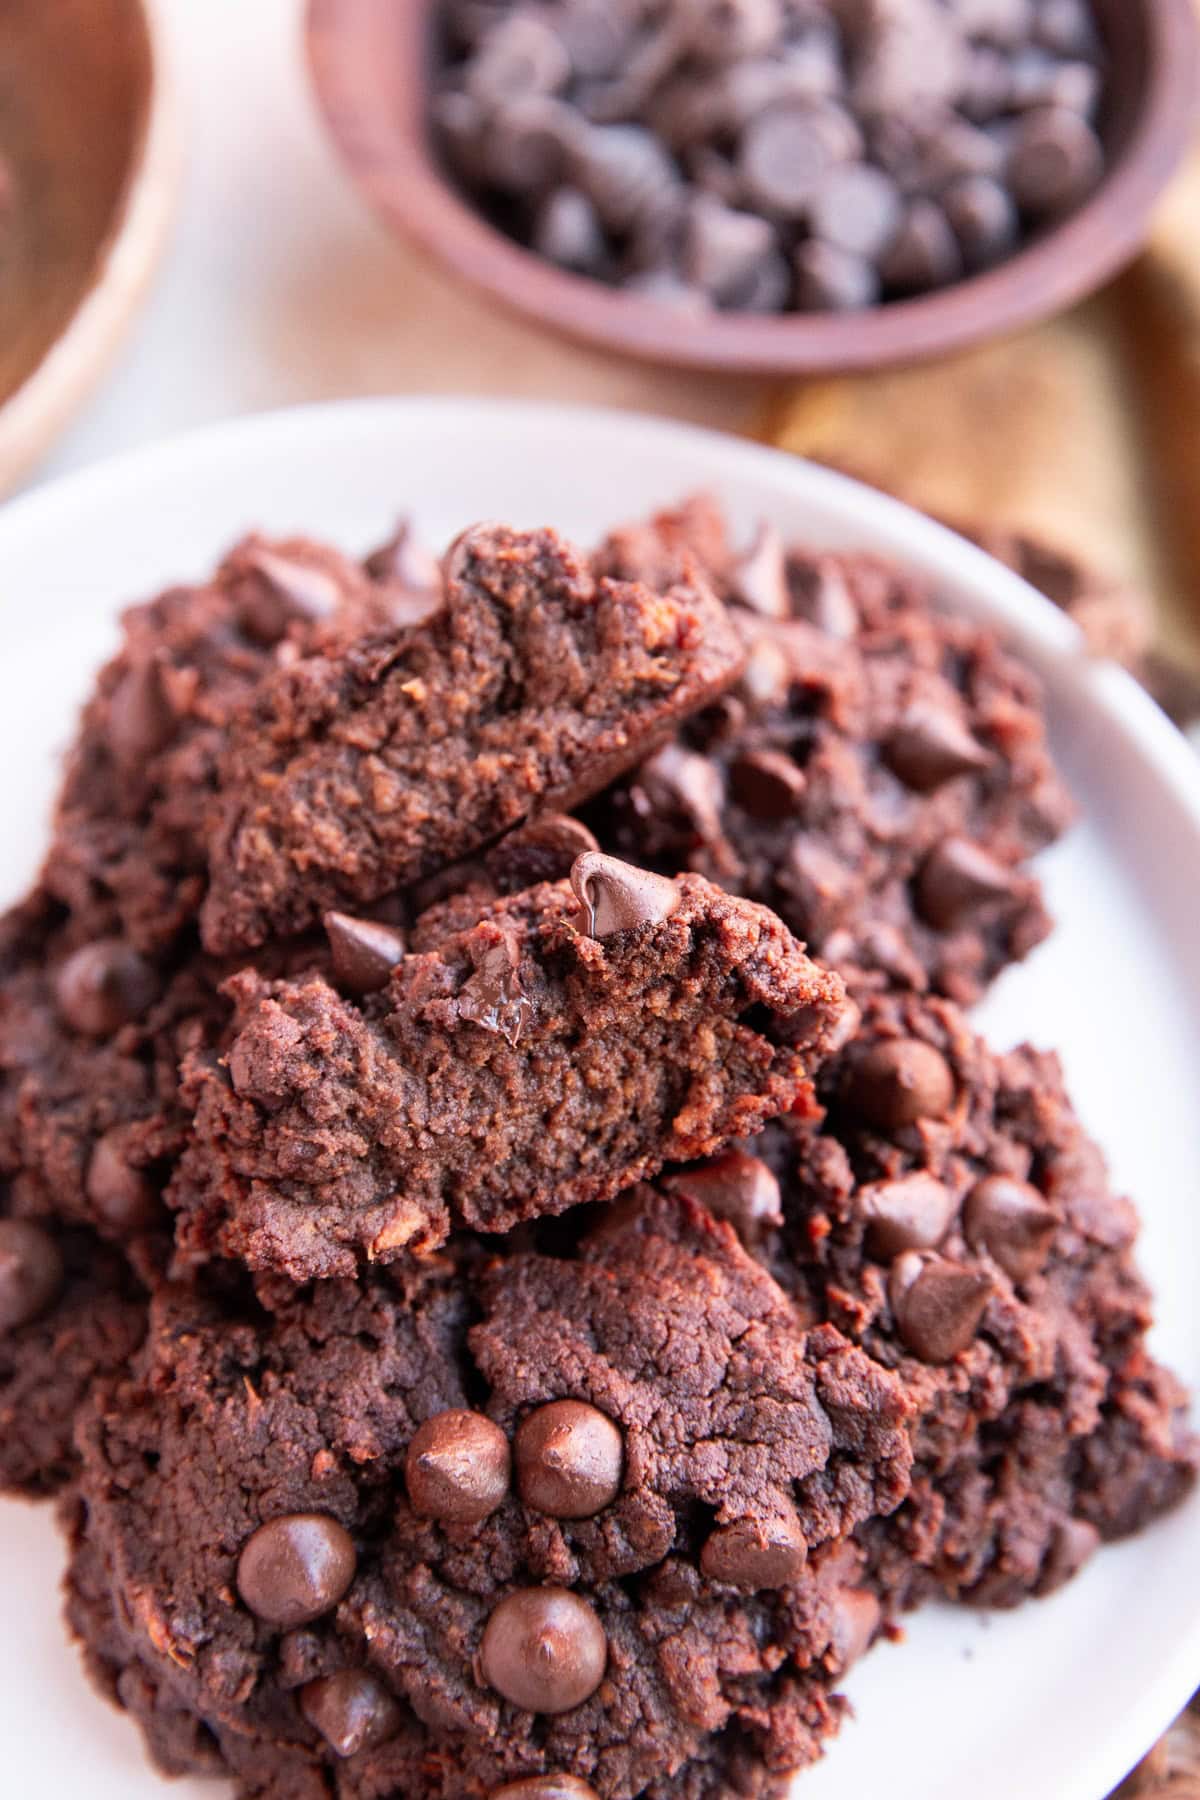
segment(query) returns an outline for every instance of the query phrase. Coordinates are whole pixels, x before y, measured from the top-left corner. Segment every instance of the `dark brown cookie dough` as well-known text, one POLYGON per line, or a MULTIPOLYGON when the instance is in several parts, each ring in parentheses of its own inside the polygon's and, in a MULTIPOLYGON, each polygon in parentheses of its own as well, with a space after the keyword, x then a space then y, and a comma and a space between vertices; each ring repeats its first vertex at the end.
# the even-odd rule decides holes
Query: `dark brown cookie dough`
MULTIPOLYGON (((853 988, 891 984, 973 1000, 1006 964, 1025 956, 1050 927, 1028 859, 1063 831, 1071 810, 1047 751, 1037 681, 999 648, 992 635, 964 618, 940 614, 922 583, 878 559, 789 548, 767 527, 749 552, 707 566, 745 641, 749 661, 739 684, 723 701, 690 719, 676 739, 583 813, 605 849, 669 873, 687 867, 772 906, 818 957, 845 972, 853 988)), ((626 575, 688 566, 720 545, 710 508, 696 501, 658 520, 614 534, 598 555, 599 566, 626 575)))
POLYGON ((773 915, 689 875, 674 883, 602 857, 584 856, 570 882, 544 886, 491 904, 473 928, 397 965, 386 988, 355 1001, 319 978, 270 983, 247 971, 228 984, 238 1012, 227 1057, 193 1056, 184 1092, 195 1116, 190 1143, 170 1189, 182 1266, 217 1253, 305 1278, 352 1273, 360 1260, 387 1261, 441 1243, 456 1225, 497 1232, 533 1217, 611 1196, 670 1161, 715 1148, 803 1100, 809 1069, 831 1043, 843 1010, 841 983, 815 967, 773 915))
POLYGON ((551 531, 523 532, 489 524, 464 533, 447 553, 444 607, 412 630, 381 632, 295 662, 264 681, 235 732, 221 770, 221 800, 210 850, 211 888, 201 916, 205 940, 212 950, 230 951, 312 923, 327 908, 357 909, 465 855, 538 810, 567 809, 630 766, 735 677, 743 654, 722 608, 705 586, 684 579, 660 595, 640 585, 595 579, 584 556, 551 531))
MULTIPOLYGON (((772 1128, 761 1144, 784 1224, 747 1232, 806 1315, 829 1320, 903 1380, 917 1408, 913 1492, 893 1519, 863 1528, 880 1591, 904 1605, 936 1592, 1004 1606, 1060 1585, 1100 1541, 1139 1529, 1186 1493, 1195 1476, 1196 1444, 1187 1429, 1184 1393, 1148 1352, 1149 1295, 1133 1260, 1138 1222, 1131 1204, 1112 1195, 1101 1155, 1084 1133, 1069 1103, 1056 1059, 1025 1047, 998 1057, 974 1034, 953 1004, 910 997, 870 999, 859 1034, 818 1079, 824 1123, 772 1128)), ((718 1203, 734 1184, 719 1164, 673 1184, 718 1203)))
POLYGON ((503 1794, 510 1782, 567 1775, 603 1800, 782 1793, 787 1773, 815 1756, 840 1714, 831 1689, 858 1646, 847 1622, 870 1608, 846 1532, 866 1513, 900 1499, 908 1471, 907 1406, 899 1384, 825 1326, 805 1335, 784 1295, 724 1226, 686 1200, 641 1189, 579 1242, 562 1231, 541 1251, 460 1240, 453 1256, 302 1289, 272 1278, 254 1293, 216 1273, 207 1290, 168 1288, 153 1301, 149 1337, 130 1377, 107 1384, 81 1420, 82 1475, 68 1607, 101 1684, 136 1716, 166 1768, 224 1767, 245 1795, 430 1800, 503 1794), (792 1557, 771 1561, 790 1521, 792 1557))

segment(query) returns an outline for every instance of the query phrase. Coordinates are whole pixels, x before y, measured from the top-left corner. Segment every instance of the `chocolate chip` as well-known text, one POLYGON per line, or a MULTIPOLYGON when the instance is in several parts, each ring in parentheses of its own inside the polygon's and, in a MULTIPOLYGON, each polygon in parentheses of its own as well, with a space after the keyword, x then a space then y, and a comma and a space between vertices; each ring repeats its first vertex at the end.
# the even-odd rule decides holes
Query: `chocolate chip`
POLYGON ((442 599, 442 581, 439 561, 426 544, 420 539, 410 521, 402 519, 391 537, 367 557, 365 567, 372 579, 390 588, 391 609, 398 623, 406 625, 420 623, 440 607, 442 599))
POLYGON ((850 1105, 868 1123, 884 1131, 895 1131, 924 1119, 942 1118, 949 1112, 955 1097, 955 1080, 946 1059, 934 1047, 918 1039, 891 1039, 873 1044, 852 1058, 847 1071, 847 1098, 850 1105))
POLYGON ((755 214, 732 210, 708 193, 695 195, 688 210, 684 249, 684 270, 687 278, 718 304, 732 297, 751 278, 758 263, 774 247, 774 232, 769 222, 755 214))
POLYGON ((739 686, 741 694, 756 709, 786 704, 792 684, 792 663, 781 645, 766 636, 754 639, 748 646, 746 660, 739 686))
POLYGON ((669 1191, 686 1194, 708 1208, 714 1215, 731 1223, 747 1247, 756 1247, 768 1231, 783 1224, 783 1215, 779 1182, 769 1166, 758 1158, 734 1148, 707 1162, 665 1177, 663 1184, 669 1191))
POLYGON ((571 884, 584 915, 586 933, 598 940, 623 931, 662 922, 679 910, 680 894, 674 882, 667 878, 639 869, 600 852, 590 852, 578 858, 571 871, 571 884))
POLYGON ((707 757, 671 742, 653 755, 640 769, 635 790, 647 813, 679 814, 699 836, 708 841, 721 838, 720 815, 724 800, 724 786, 719 767, 707 757))
POLYGON ((522 1779, 492 1791, 489 1800, 601 1800, 595 1790, 585 1782, 570 1775, 551 1774, 522 1779))
POLYGON ((969 1193, 964 1204, 964 1232, 969 1244, 976 1250, 988 1252, 1014 1282, 1022 1282, 1039 1272, 1045 1263, 1060 1219, 1056 1208, 1033 1186, 1010 1175, 994 1174, 981 1179, 969 1193))
POLYGON ((108 738, 115 757, 119 763, 134 769, 145 759, 159 752, 175 735, 177 721, 164 692, 161 671, 154 660, 136 662, 126 673, 115 690, 109 703, 108 738))
POLYGON ((736 759, 730 770, 731 790, 737 802, 750 817, 765 821, 777 821, 793 816, 801 809, 807 785, 803 772, 783 753, 770 750, 748 752, 736 759))
POLYGON ((880 281, 875 267, 865 259, 814 238, 800 244, 795 253, 796 299, 801 310, 834 312, 862 310, 875 304, 880 296, 880 281))
POLYGON ((831 108, 804 102, 778 105, 749 121, 739 147, 738 172, 749 203, 783 220, 803 217, 824 176, 842 159, 854 154, 854 127, 845 128, 848 116, 831 108))
POLYGON ((976 271, 1000 261, 1014 249, 1018 235, 1018 217, 1011 195, 997 180, 986 176, 968 176, 952 184, 941 195, 941 204, 953 230, 967 266, 976 271))
POLYGON ((159 984, 154 970, 137 952, 118 938, 100 940, 75 951, 61 966, 55 982, 56 1003, 62 1018, 73 1030, 96 1038, 111 1036, 124 1025, 141 1019, 158 998, 159 984))
POLYGON ((750 548, 732 562, 729 578, 733 598, 757 613, 772 618, 788 618, 792 609, 788 582, 785 550, 781 534, 773 525, 765 521, 760 524, 750 548))
POLYGON ((796 933, 807 941, 811 948, 825 954, 825 941, 836 928, 846 912, 846 898, 853 885, 852 874, 828 846, 818 839, 799 834, 789 849, 778 876, 781 887, 794 903, 788 910, 789 922, 796 933))
POLYGON ((322 1514, 290 1514, 269 1521, 258 1528, 243 1546, 237 1568, 237 1588, 245 1604, 259 1619, 287 1630, 309 1622, 331 1610, 348 1590, 356 1574, 357 1558, 352 1538, 336 1520, 322 1514))
POLYGON ((849 641, 857 635, 859 624, 858 610, 841 567, 834 558, 824 557, 804 569, 799 585, 801 615, 826 635, 841 641, 849 641))
POLYGON ((86 1177, 87 1195, 103 1223, 122 1234, 146 1228, 158 1211, 156 1187, 144 1172, 130 1163, 125 1149, 126 1133, 118 1127, 101 1137, 92 1150, 86 1177))
POLYGON ((459 1015, 484 1029, 502 1036, 513 1046, 517 1044, 532 1010, 532 1003, 525 994, 520 979, 520 951, 514 932, 504 929, 498 939, 479 950, 474 970, 458 993, 456 1003, 459 1015))
POLYGON ((339 985, 351 994, 362 996, 382 989, 405 954, 403 934, 395 926, 330 910, 322 916, 330 947, 334 974, 339 985))
POLYGON ((1008 57, 994 46, 976 44, 967 46, 964 53, 963 78, 958 100, 959 109, 969 120, 979 123, 992 120, 1007 111, 1011 90, 1010 66, 1008 57))
POLYGON ((928 702, 913 702, 905 711, 899 723, 888 739, 883 752, 887 763, 907 786, 920 793, 929 793, 950 779, 988 767, 992 759, 961 721, 947 708, 928 702))
POLYGON ((1089 62, 1063 60, 1032 47, 1013 58, 1010 64, 1010 106, 1021 110, 1036 107, 1062 108, 1090 120, 1098 105, 1101 88, 1100 72, 1089 62))
POLYGON ((944 840, 927 857, 917 877, 916 896, 918 910, 923 920, 937 930, 954 931, 969 923, 981 910, 1013 900, 1014 879, 1011 871, 969 840, 952 837, 944 840))
POLYGON ((1041 0, 1033 21, 1033 40, 1055 54, 1065 57, 1095 58, 1101 51, 1096 24, 1089 0, 1041 0))
POLYGON ((1049 106, 1029 114, 1017 129, 1008 162, 1007 176, 1015 201, 1027 212, 1040 216, 1060 214, 1079 204, 1095 188, 1103 172, 1103 155, 1098 137, 1084 118, 1062 106, 1049 106))
POLYGON ((407 1448, 405 1478, 409 1499, 416 1513, 446 1522, 473 1524, 482 1522, 498 1508, 509 1491, 511 1476, 511 1454, 507 1438, 500 1427, 480 1413, 453 1408, 430 1417, 418 1429, 407 1448))
POLYGON ((776 46, 784 24, 782 0, 693 0, 686 10, 686 48, 694 56, 717 63, 763 54, 776 46))
POLYGON ((1036 1591, 1040 1596, 1054 1591, 1076 1576, 1100 1547, 1101 1535, 1092 1524, 1080 1518, 1066 1518, 1056 1525, 1042 1565, 1036 1591))
POLYGON ((349 1669, 311 1681, 301 1689, 299 1697, 301 1712, 339 1758, 350 1758, 361 1750, 376 1747, 395 1735, 402 1721, 401 1709, 393 1696, 374 1675, 363 1669, 349 1669))
POLYGON ((463 181, 473 186, 486 186, 488 179, 487 163, 483 143, 486 116, 485 109, 468 94, 458 90, 451 90, 439 94, 433 99, 431 117, 436 140, 450 167, 463 181))
POLYGON ((867 1241, 872 1254, 885 1262, 907 1250, 934 1248, 942 1241, 958 1208, 954 1193, 928 1172, 919 1171, 906 1177, 869 1183, 860 1190, 857 1203, 867 1223, 867 1241))
POLYGON ((743 1519, 714 1529, 701 1550, 700 1564, 703 1574, 711 1580, 722 1582, 748 1592, 791 1585, 800 1578, 807 1559, 807 1546, 799 1521, 794 1514, 783 1513, 768 1519, 743 1519))
POLYGON ((843 1588, 838 1591, 834 1601, 829 1654, 834 1671, 840 1674, 848 1671, 870 1647, 881 1623, 881 1606, 875 1595, 863 1588, 843 1588))
POLYGON ((992 1292, 992 1281, 983 1270, 963 1266, 929 1251, 907 1251, 894 1261, 889 1282, 889 1294, 897 1331, 904 1345, 923 1361, 936 1365, 951 1361, 971 1345, 992 1292))
POLYGON ((687 313, 705 312, 710 308, 707 298, 699 289, 683 280, 674 269, 661 267, 639 271, 626 279, 623 285, 625 291, 655 304, 687 313))
POLYGON ((579 121, 573 111, 562 102, 546 96, 533 94, 509 101, 488 120, 485 128, 482 148, 490 185, 517 195, 536 195, 558 184, 568 167, 579 132, 579 121))
POLYGON ((612 1503, 620 1491, 624 1457, 623 1437, 614 1423, 597 1408, 577 1400, 562 1400, 541 1406, 527 1416, 518 1427, 514 1443, 518 1493, 526 1506, 557 1519, 582 1519, 594 1516, 612 1503))
POLYGON ((476 53, 467 66, 467 92, 484 107, 499 107, 514 96, 554 94, 566 85, 572 71, 566 45, 547 20, 530 10, 519 9, 501 18, 484 35, 476 53))
POLYGON ((530 1712, 553 1715, 570 1711, 588 1699, 604 1680, 608 1651, 605 1630, 593 1608, 575 1593, 557 1586, 515 1592, 500 1601, 492 1612, 482 1638, 478 1659, 480 1678, 512 1704, 530 1712))
POLYGON ((259 579, 246 582, 240 595, 239 615, 244 630, 260 642, 270 645, 279 639, 293 619, 318 620, 328 617, 339 607, 342 589, 332 575, 320 567, 260 546, 249 546, 242 552, 245 565, 259 579))
POLYGON ((590 128, 573 148, 571 165, 575 184, 590 198, 605 226, 622 233, 650 221, 657 223, 677 216, 682 207, 683 185, 673 159, 649 129, 631 123, 590 128))
POLYGON ((580 273, 595 274, 603 269, 607 256, 607 243, 597 211, 587 196, 575 188, 563 185, 547 196, 540 207, 533 227, 532 246, 540 255, 564 268, 580 273))
POLYGON ((65 1270, 59 1249, 47 1232, 39 1226, 23 1220, 0 1219, 0 1332, 9 1332, 29 1323, 45 1313, 58 1297, 65 1283, 65 1270))
POLYGON ((585 825, 569 815, 548 812, 507 833, 485 856, 487 870, 502 892, 510 893, 545 882, 552 882, 567 878, 575 859, 598 848, 594 835, 585 825))
POLYGON ((946 285, 960 278, 963 266, 957 239, 943 210, 933 200, 917 199, 912 202, 879 264, 880 275, 888 287, 900 293, 916 293, 946 285))
POLYGON ((951 0, 951 11, 957 25, 965 35, 1003 47, 1016 46, 1029 37, 1033 24, 1033 9, 1029 0, 951 0))
POLYGON ((879 258, 895 235, 903 216, 902 200, 894 180, 868 163, 849 163, 830 170, 820 182, 808 208, 808 223, 818 239, 869 262, 879 258))

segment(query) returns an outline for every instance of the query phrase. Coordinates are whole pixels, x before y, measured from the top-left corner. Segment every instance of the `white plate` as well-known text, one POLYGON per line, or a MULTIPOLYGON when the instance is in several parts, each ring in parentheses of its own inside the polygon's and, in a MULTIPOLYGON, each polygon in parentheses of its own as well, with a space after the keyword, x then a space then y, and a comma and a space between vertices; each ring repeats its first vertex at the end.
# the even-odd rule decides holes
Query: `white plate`
MULTIPOLYGON (((1030 1038, 1062 1049, 1076 1101, 1147 1220, 1143 1259, 1160 1298, 1156 1346, 1194 1386, 1200 1385, 1200 1316, 1192 1295, 1200 1254, 1200 932, 1200 771, 1183 741, 1124 674, 1082 660, 1074 627, 1016 578, 948 532, 859 485, 780 454, 688 428, 629 416, 466 401, 411 400, 339 405, 238 422, 85 473, 16 503, 0 516, 0 767, 9 769, 0 898, 14 897, 35 868, 59 751, 95 664, 113 642, 116 608, 174 578, 198 576, 242 529, 305 530, 363 550, 409 509, 435 541, 483 515, 558 526, 583 538, 700 485, 715 488, 744 527, 764 514, 798 538, 889 553, 934 579, 949 603, 995 623, 1038 666, 1048 685, 1056 746, 1085 811, 1082 824, 1042 864, 1060 930, 1026 965, 1003 978, 983 1014, 998 1042, 1030 1038)), ((861 1800, 884 1789, 896 1800, 1101 1800, 1179 1710, 1200 1679, 1200 1498, 1138 1540, 1102 1554, 1066 1593, 1006 1616, 933 1609, 913 1620, 906 1647, 877 1649, 849 1681, 857 1714, 824 1764, 797 1784, 806 1800, 861 1800)), ((61 1560, 48 1512, 6 1504, 0 1511, 0 1740, 5 1746, 6 1792, 75 1797, 85 1770, 88 1800, 156 1800, 167 1791, 144 1764, 134 1731, 90 1694, 57 1625, 54 1587, 61 1560)), ((211 1783, 179 1783, 175 1800, 212 1799, 211 1783)))

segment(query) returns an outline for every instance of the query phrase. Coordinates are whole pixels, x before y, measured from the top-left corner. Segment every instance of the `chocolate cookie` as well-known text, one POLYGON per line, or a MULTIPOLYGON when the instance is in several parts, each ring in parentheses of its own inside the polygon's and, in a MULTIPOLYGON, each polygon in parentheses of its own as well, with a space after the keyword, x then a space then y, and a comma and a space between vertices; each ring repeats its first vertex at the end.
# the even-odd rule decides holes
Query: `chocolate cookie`
POLYGON ((826 1326, 805 1335, 781 1290, 740 1248, 732 1231, 687 1201, 641 1190, 577 1242, 561 1230, 544 1251, 459 1241, 453 1256, 304 1289, 273 1278, 252 1295, 234 1283, 162 1292, 133 1375, 107 1386, 80 1421, 83 1461, 70 1613, 108 1687, 138 1717, 167 1767, 225 1767, 254 1796, 496 1796, 523 1782, 611 1799, 781 1794, 788 1771, 816 1754, 840 1711, 830 1692, 855 1647, 857 1558, 843 1541, 854 1522, 903 1495, 908 1469, 907 1406, 899 1384, 826 1326))
MULTIPOLYGON (((584 813, 604 848, 667 873, 687 867, 772 906, 820 959, 845 972, 852 989, 894 984, 972 1001, 1005 965, 1028 954, 1051 925, 1027 861, 1062 832, 1072 812, 1047 751, 1037 683, 986 631, 963 618, 940 615, 922 583, 878 559, 788 548, 767 528, 747 555, 708 565, 714 583, 729 599, 749 657, 740 683, 724 700, 690 720, 676 739, 584 813)), ((660 578, 673 559, 686 568, 721 544, 710 507, 693 502, 678 512, 614 535, 599 554, 599 566, 633 576, 644 561, 660 578)))
POLYGON ((220 802, 210 850, 211 888, 201 916, 205 942, 215 951, 238 949, 313 923, 326 908, 359 909, 476 849, 537 810, 565 808, 603 786, 670 734, 682 717, 714 697, 737 675, 743 653, 722 608, 706 588, 688 580, 659 595, 637 584, 595 580, 584 557, 552 532, 518 532, 504 526, 480 526, 458 538, 445 559, 445 605, 421 626, 365 636, 280 669, 260 684, 222 762, 220 802))
POLYGON ((184 1090, 195 1115, 191 1139, 169 1192, 183 1265, 216 1253, 302 1278, 350 1274, 360 1260, 386 1261, 442 1243, 456 1225, 501 1232, 528 1218, 611 1196, 670 1161, 707 1151, 803 1100, 810 1066, 830 1045, 844 1005, 839 979, 817 970, 774 916, 691 875, 672 882, 593 853, 576 862, 571 880, 492 903, 473 928, 377 973, 378 992, 351 999, 320 978, 270 983, 247 971, 228 984, 237 1008, 232 1045, 225 1058, 193 1056, 184 1090))
POLYGON ((1138 1219, 1129 1203, 1112 1195, 1100 1153, 1086 1137, 1069 1103, 1056 1059, 1027 1048, 994 1055, 949 1002, 890 997, 869 1000, 858 1035, 818 1079, 825 1121, 772 1129, 761 1146, 766 1162, 745 1157, 674 1177, 673 1184, 732 1213, 808 1316, 829 1320, 902 1379, 917 1408, 912 1493, 893 1520, 864 1530, 877 1584, 888 1597, 908 1604, 935 1591, 999 1606, 1054 1588, 1075 1571, 1098 1541, 1138 1530, 1184 1494, 1195 1476, 1197 1445, 1187 1431, 1184 1392, 1146 1349, 1150 1297, 1133 1261, 1138 1219))

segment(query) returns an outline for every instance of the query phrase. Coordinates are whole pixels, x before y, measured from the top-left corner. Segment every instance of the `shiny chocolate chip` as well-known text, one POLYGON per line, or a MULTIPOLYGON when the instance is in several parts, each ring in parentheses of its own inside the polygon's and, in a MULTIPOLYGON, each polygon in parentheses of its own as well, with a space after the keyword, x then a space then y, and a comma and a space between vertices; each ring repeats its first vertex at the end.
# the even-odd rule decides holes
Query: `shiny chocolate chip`
POLYGON ((976 844, 965 838, 950 837, 932 850, 918 873, 916 884, 917 908, 923 920, 937 930, 954 931, 968 924, 979 912, 1011 901, 1014 894, 1013 872, 976 844))
POLYGON ((733 763, 730 772, 730 785, 735 800, 750 817, 763 821, 779 821, 795 815, 802 807, 807 784, 803 771, 785 754, 771 750, 747 751, 733 763))
POLYGON ((962 1265, 929 1251, 907 1251, 894 1262, 889 1281, 889 1295, 898 1335, 907 1348, 923 1361, 933 1364, 947 1363, 967 1349, 973 1341, 992 1292, 992 1281, 985 1271, 962 1265))
POLYGON ((783 1224, 783 1215, 779 1182, 769 1166, 759 1158, 738 1150, 730 1150, 707 1162, 665 1177, 663 1184, 669 1191, 686 1194, 708 1208, 714 1215, 730 1222, 748 1247, 758 1246, 766 1232, 783 1224))
POLYGON ((986 768, 992 760, 962 722, 945 708, 925 702, 915 702, 907 709, 885 745, 884 753, 887 763, 907 786, 919 793, 930 793, 950 779, 986 768))
POLYGON ((514 932, 504 929, 496 939, 479 950, 474 970, 459 992, 456 1003, 459 1015, 484 1029, 503 1037, 513 1046, 517 1044, 533 1008, 522 987, 520 976, 520 950, 514 932))
POLYGON ((567 878, 574 862, 581 855, 598 850, 597 840, 587 827, 571 816, 559 813, 548 813, 534 818, 501 838, 485 856, 487 870, 502 892, 510 893, 545 882, 552 882, 567 878))
POLYGON ((955 1080, 946 1059, 932 1046, 918 1039, 896 1039, 877 1042, 853 1058, 848 1068, 846 1092, 849 1105, 870 1124, 884 1131, 895 1131, 923 1119, 944 1118, 955 1100, 955 1080))
POLYGON ((680 903, 679 890, 671 880, 598 852, 590 852, 578 858, 571 869, 571 884, 584 915, 586 934, 599 939, 627 930, 663 922, 677 911, 680 903))
POLYGON ((478 1658, 480 1678, 513 1705, 533 1713, 555 1715, 570 1711, 588 1699, 602 1683, 607 1665, 608 1647, 605 1631, 594 1609, 575 1593, 557 1586, 512 1592, 495 1606, 484 1631, 478 1658))
POLYGON ((244 551, 245 564, 259 579, 249 583, 240 605, 243 628, 257 640, 269 644, 281 637, 291 619, 319 620, 330 616, 340 604, 342 590, 334 576, 318 566, 261 546, 252 546, 244 551))
POLYGON ((786 558, 782 536, 774 526, 765 521, 759 526, 751 546, 731 565, 730 578, 734 598, 757 613, 772 618, 787 618, 791 611, 790 591, 787 577, 786 558))
POLYGON ((43 1315, 60 1295, 65 1281, 65 1270, 59 1249, 49 1234, 41 1226, 22 1220, 0 1219, 0 1332, 13 1331, 43 1315))
POLYGON ((349 1669, 309 1682, 299 1691, 300 1706, 305 1718, 322 1736, 336 1756, 347 1759, 362 1750, 375 1747, 389 1740, 399 1728, 402 1717, 401 1709, 394 1697, 373 1674, 361 1669, 349 1669))
POLYGON ((237 1589, 250 1611, 265 1622, 287 1630, 309 1622, 330 1611, 346 1593, 355 1577, 357 1561, 354 1544, 347 1531, 335 1520, 323 1514, 291 1514, 268 1521, 254 1532, 242 1549, 237 1568, 237 1589))
POLYGON ((351 994, 361 996, 383 988, 405 953, 405 940, 399 929, 384 922, 361 918, 331 910, 322 916, 330 948, 335 978, 340 986, 351 994))
POLYGON ((701 1571, 711 1580, 722 1582, 748 1592, 787 1586, 799 1579, 807 1561, 807 1547, 798 1518, 793 1514, 781 1514, 768 1519, 743 1519, 715 1529, 703 1545, 700 1559, 701 1571))
POLYGON ((1010 1175, 994 1174, 981 1179, 969 1193, 964 1204, 964 1233, 971 1248, 988 1253, 1015 1282, 1027 1280, 1043 1268, 1059 1221, 1057 1209, 1032 1185, 1010 1175))
POLYGON ((112 938, 91 943, 73 953, 59 969, 55 986, 58 1009, 65 1022, 77 1032, 98 1038, 111 1036, 124 1025, 142 1018, 158 997, 159 983, 154 970, 138 953, 120 939, 112 938))
POLYGON ((582 1519, 594 1516, 612 1503, 620 1491, 625 1450, 621 1431, 603 1412, 584 1402, 568 1399, 545 1404, 528 1415, 518 1427, 514 1445, 517 1487, 524 1504, 553 1518, 582 1519))
POLYGON ((858 1205, 867 1224, 867 1242, 872 1255, 883 1261, 889 1261, 903 1251, 935 1248, 944 1238, 956 1211, 955 1195, 946 1185, 927 1172, 920 1171, 905 1177, 871 1183, 859 1190, 858 1205))
POLYGON ((477 1412, 454 1408, 432 1416, 419 1427, 408 1448, 404 1474, 410 1503, 418 1514, 451 1523, 480 1523, 498 1508, 509 1491, 511 1476, 511 1454, 507 1437, 497 1424, 477 1412))
POLYGON ((126 673, 114 691, 109 705, 108 736, 116 761, 132 771, 144 760, 162 750, 175 734, 177 721, 164 690, 161 672, 157 663, 153 659, 136 662, 126 673))

